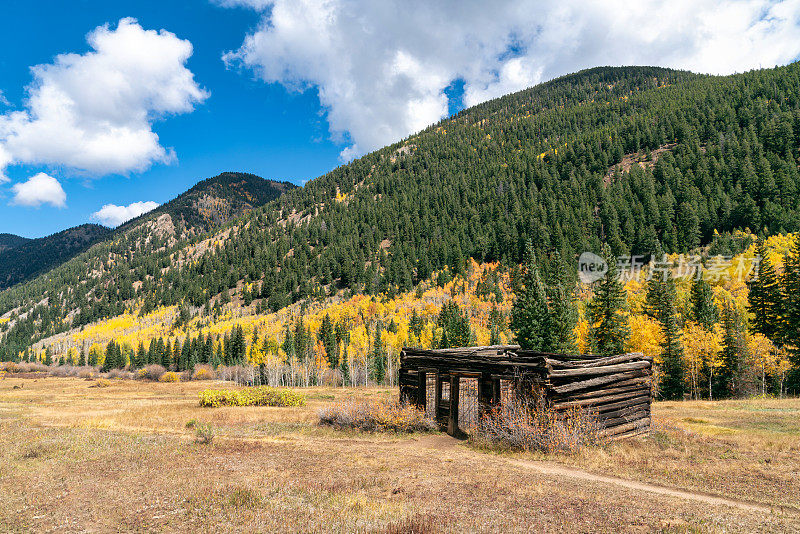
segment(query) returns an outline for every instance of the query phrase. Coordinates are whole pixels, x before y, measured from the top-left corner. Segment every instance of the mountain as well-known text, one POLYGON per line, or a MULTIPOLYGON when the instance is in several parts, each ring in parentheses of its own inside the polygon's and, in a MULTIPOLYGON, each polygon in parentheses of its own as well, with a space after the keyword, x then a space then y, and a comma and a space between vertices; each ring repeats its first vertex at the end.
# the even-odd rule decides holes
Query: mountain
POLYGON ((149 213, 125 223, 118 229, 124 231, 136 226, 144 220, 166 214, 170 216, 172 224, 188 230, 192 233, 207 231, 266 203, 297 187, 291 183, 268 180, 252 174, 236 172, 224 172, 214 177, 203 180, 184 193, 149 213))
POLYGON ((11 234, 5 233, 0 235, 0 252, 14 248, 29 241, 30 239, 19 236, 11 234))
POLYGON ((174 239, 181 239, 207 231, 279 197, 283 193, 297 187, 289 182, 277 182, 246 173, 226 172, 215 177, 203 180, 183 194, 150 212, 127 222, 114 231, 101 226, 88 224, 69 229, 41 239, 30 240, 9 234, 0 234, 0 290, 4 289, 29 279, 67 261, 99 241, 127 232, 143 224, 147 224, 147 228, 163 237, 168 234, 174 239))
POLYGON ((545 263, 556 251, 569 260, 585 250, 596 251, 607 241, 616 255, 685 252, 710 244, 718 251, 736 230, 749 229, 761 235, 800 230, 800 92, 800 64, 721 77, 650 67, 598 68, 576 73, 469 108, 404 140, 357 159, 216 227, 175 238, 188 215, 165 211, 147 215, 49 273, 0 294, 0 313, 9 319, 0 349, 9 357, 36 340, 130 310, 144 314, 160 306, 180 305, 205 312, 232 299, 235 306, 253 299, 275 311, 291 303, 339 293, 391 293, 408 289, 446 267, 452 272, 463 272, 469 257, 481 262, 518 263, 528 239, 545 263))
POLYGON ((46 271, 54 266, 62 263, 88 248, 93 244, 109 235, 111 230, 103 226, 92 224, 80 225, 46 237, 24 241, 13 248, 0 252, 0 290, 12 286, 46 271))

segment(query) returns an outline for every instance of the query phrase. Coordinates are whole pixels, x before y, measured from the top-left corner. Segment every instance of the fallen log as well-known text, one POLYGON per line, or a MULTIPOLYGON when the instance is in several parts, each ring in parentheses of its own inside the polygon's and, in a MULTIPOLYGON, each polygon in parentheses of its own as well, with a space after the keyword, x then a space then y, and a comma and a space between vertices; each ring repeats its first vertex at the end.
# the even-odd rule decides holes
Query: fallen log
POLYGON ((601 386, 635 378, 645 377, 649 376, 648 372, 643 369, 636 370, 602 376, 586 380, 568 383, 561 385, 551 386, 550 389, 554 392, 560 394, 601 386))
POLYGON ((567 378, 597 375, 603 375, 641 369, 645 369, 651 367, 650 361, 637 361, 635 362, 604 366, 573 369, 554 370, 550 372, 550 378, 567 378))

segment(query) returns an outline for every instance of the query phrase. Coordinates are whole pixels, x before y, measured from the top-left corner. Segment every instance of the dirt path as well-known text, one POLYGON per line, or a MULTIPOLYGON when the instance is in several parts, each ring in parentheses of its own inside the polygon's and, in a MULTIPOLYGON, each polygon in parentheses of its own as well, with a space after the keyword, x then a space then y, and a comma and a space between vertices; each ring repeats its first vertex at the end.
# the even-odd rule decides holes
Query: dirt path
MULTIPOLYGON (((737 499, 724 497, 713 494, 647 483, 616 477, 597 474, 550 462, 504 458, 508 463, 546 475, 611 485, 631 490, 639 491, 713 505, 733 507, 753 512, 767 513, 780 512, 798 515, 798 511, 792 507, 774 506, 737 499)), ((416 446, 440 450, 456 448, 460 442, 452 437, 444 435, 428 435, 414 441, 416 446)))

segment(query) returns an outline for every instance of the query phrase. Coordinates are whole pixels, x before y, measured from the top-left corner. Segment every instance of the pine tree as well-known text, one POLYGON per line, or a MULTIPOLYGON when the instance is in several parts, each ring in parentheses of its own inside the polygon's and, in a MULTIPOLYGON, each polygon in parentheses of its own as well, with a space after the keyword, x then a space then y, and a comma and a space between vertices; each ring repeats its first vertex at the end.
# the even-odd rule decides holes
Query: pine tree
POLYGON ((172 351, 171 346, 166 346, 162 338, 159 338, 158 341, 159 345, 160 359, 160 363, 165 369, 169 370, 172 365, 172 351))
POLYGON ((753 315, 751 326, 753 332, 760 333, 775 342, 779 340, 779 336, 782 332, 782 316, 783 301, 780 284, 776 272, 768 255, 768 251, 763 239, 759 238, 755 248, 755 255, 760 258, 759 270, 757 278, 750 282, 748 298, 749 310, 753 315))
POLYGON ((546 288, 541 279, 532 243, 528 240, 524 262, 514 281, 514 290, 515 298, 511 313, 511 319, 510 326, 515 335, 518 344, 524 349, 539 351, 543 350, 547 343, 549 323, 549 313, 546 288))
POLYGON ((416 308, 414 308, 409 323, 409 331, 415 335, 418 340, 421 335, 423 326, 423 322, 420 317, 418 313, 416 308))
POLYGON ((340 360, 339 367, 342 378, 342 385, 346 386, 351 384, 351 380, 349 364, 348 359, 348 352, 347 345, 343 346, 342 356, 340 360))
POLYGON ((567 354, 577 352, 575 330, 578 318, 573 289, 573 279, 560 255, 556 252, 554 256, 553 265, 547 290, 549 315, 546 336, 546 341, 543 351, 547 352, 567 354))
POLYGON ((328 314, 324 314, 320 328, 319 337, 322 342, 325 349, 328 362, 330 368, 335 370, 338 366, 338 352, 335 333, 334 330, 333 325, 328 314))
POLYGON ((442 328, 442 335, 438 342, 438 347, 442 348, 461 347, 469 345, 472 336, 469 322, 469 318, 466 313, 462 313, 461 308, 452 300, 444 303, 439 314, 437 325, 442 328))
POLYGON ((782 338, 789 349, 791 356, 792 370, 786 385, 796 391, 800 390, 800 233, 795 235, 793 246, 784 260, 783 290, 785 297, 785 319, 782 338))
POLYGON ((375 325, 375 330, 373 346, 372 377, 377 384, 382 384, 385 378, 386 360, 386 353, 381 336, 382 330, 383 330, 382 325, 379 320, 375 325))
POLYGON ((719 398, 724 398, 735 394, 744 350, 744 342, 741 321, 736 308, 730 303, 724 303, 722 317, 722 325, 724 333, 723 340, 723 349, 721 355, 722 365, 712 386, 714 397, 719 398))
POLYGON ((594 284, 594 295, 587 305, 587 312, 590 323, 590 335, 593 351, 602 355, 612 355, 624 353, 625 344, 630 334, 626 313, 626 296, 624 287, 619 278, 619 274, 616 258, 612 255, 610 245, 604 244, 602 250, 602 255, 608 266, 603 278, 594 284))
POLYGON ((648 282, 646 304, 646 310, 649 315, 658 321, 661 327, 662 339, 661 345, 662 375, 660 390, 662 396, 666 399, 682 399, 685 389, 683 363, 683 351, 680 339, 680 329, 678 323, 676 307, 676 293, 675 282, 669 271, 665 277, 653 276, 648 282))
POLYGON ((697 278, 692 282, 690 300, 691 305, 690 314, 691 318, 707 330, 710 330, 719 320, 718 311, 713 299, 713 290, 710 284, 701 278, 697 278))

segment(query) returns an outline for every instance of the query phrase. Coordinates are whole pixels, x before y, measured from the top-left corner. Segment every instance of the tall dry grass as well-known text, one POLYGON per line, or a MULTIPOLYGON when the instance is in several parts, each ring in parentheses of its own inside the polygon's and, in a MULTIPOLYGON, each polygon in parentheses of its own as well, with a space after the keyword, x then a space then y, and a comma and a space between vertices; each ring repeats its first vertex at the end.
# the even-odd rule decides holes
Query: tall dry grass
POLYGON ((470 437, 471 442, 481 447, 495 449, 546 452, 574 452, 586 446, 601 443, 600 431, 602 427, 594 414, 581 409, 574 409, 558 412, 550 409, 541 397, 520 397, 513 394, 509 400, 480 417, 476 426, 470 437))
POLYGON ((319 410, 318 415, 320 424, 332 426, 336 428, 358 429, 368 431, 419 432, 428 432, 437 430, 438 426, 436 422, 426 416, 425 412, 410 404, 387 400, 376 401, 372 400, 345 400, 319 410))

